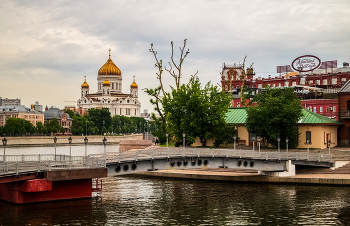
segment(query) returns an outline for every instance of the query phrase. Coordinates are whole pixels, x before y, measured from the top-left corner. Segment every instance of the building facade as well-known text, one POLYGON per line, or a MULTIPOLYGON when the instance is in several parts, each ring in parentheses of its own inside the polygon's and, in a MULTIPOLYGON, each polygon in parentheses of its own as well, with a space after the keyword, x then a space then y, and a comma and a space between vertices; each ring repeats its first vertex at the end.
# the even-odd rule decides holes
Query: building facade
MULTIPOLYGON (((246 100, 246 104, 256 94, 261 92, 266 86, 275 87, 293 87, 295 91, 300 98, 301 102, 303 108, 328 117, 338 120, 338 92, 346 82, 350 80, 350 69, 346 64, 341 68, 336 68, 330 73, 326 70, 316 70, 311 74, 306 73, 292 72, 282 76, 282 75, 274 77, 269 76, 268 78, 255 77, 255 74, 252 68, 246 71, 247 76, 245 84, 247 85, 247 90, 252 90, 252 95, 246 100)), ((221 82, 223 91, 232 92, 234 96, 232 107, 240 107, 241 105, 240 95, 242 83, 240 77, 242 69, 240 65, 236 66, 234 71, 234 66, 226 65, 224 63, 221 75, 221 82)))
POLYGON ((7 99, 9 98, 2 99, 2 97, 0 97, 0 106, 4 106, 13 105, 17 106, 21 105, 21 99, 15 98, 17 99, 7 99))
POLYGON ((69 133, 72 125, 72 121, 73 121, 68 114, 58 108, 55 108, 53 107, 44 112, 45 121, 50 121, 54 118, 58 119, 60 125, 65 129, 65 133, 69 133))
POLYGON ((135 81, 135 76, 133 77, 133 81, 130 87, 130 93, 125 95, 122 91, 122 76, 121 71, 113 62, 109 53, 109 58, 105 64, 99 69, 97 79, 97 88, 98 88, 96 93, 90 93, 90 88, 85 78, 84 82, 81 86, 81 98, 77 102, 77 104, 80 114, 87 114, 89 108, 93 108, 100 109, 104 108, 108 108, 112 116, 117 115, 131 116, 135 116, 140 117, 141 115, 140 108, 141 110, 141 104, 138 99, 138 86, 135 81))
POLYGON ((44 114, 40 112, 38 112, 20 105, 19 106, 15 105, 10 105, 6 106, 0 106, 0 126, 4 126, 5 124, 7 119, 11 117, 16 118, 20 118, 29 121, 34 125, 35 127, 37 122, 42 122, 44 125, 44 114))

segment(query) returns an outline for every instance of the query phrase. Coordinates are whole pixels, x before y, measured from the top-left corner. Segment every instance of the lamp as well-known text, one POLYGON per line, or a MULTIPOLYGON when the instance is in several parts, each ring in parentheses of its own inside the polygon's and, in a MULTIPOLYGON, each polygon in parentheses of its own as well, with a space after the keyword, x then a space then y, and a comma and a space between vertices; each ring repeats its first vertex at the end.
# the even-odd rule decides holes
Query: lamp
POLYGON ((84 138, 85 148, 85 158, 87 155, 87 150, 88 138, 86 137, 84 138))
POLYGON ((279 135, 277 139, 278 143, 278 152, 280 152, 280 141, 281 139, 279 135))
POLYGON ((71 150, 72 138, 70 136, 68 139, 70 147, 70 159, 71 157, 71 150))
POLYGON ((6 162, 6 149, 5 148, 7 144, 7 140, 4 136, 4 139, 2 141, 4 148, 4 154, 3 161, 6 162))
POLYGON ((288 146, 289 140, 287 136, 286 141, 286 150, 288 153, 288 146))
POLYGON ((55 155, 54 158, 56 162, 56 149, 57 137, 55 137, 53 138, 55 145, 55 155))

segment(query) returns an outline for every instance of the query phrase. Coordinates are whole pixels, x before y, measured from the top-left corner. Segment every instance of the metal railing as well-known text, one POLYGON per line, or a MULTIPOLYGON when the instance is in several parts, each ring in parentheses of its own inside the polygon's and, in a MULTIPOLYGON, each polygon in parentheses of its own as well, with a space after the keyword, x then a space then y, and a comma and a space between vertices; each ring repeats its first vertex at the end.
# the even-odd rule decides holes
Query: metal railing
MULTIPOLYGON (((159 158, 169 157, 214 157, 243 158, 261 159, 266 160, 272 159, 295 160, 306 161, 331 162, 332 160, 331 155, 327 154, 312 154, 305 152, 261 152, 249 150, 218 149, 202 149, 190 148, 186 149, 180 148, 171 148, 167 149, 154 149, 131 151, 115 153, 107 153, 106 158, 106 163, 113 162, 129 161, 133 160, 137 161, 139 160, 159 158)), ((104 158, 104 155, 90 155, 91 157, 100 158, 104 158)))
POLYGON ((4 162, 4 156, 0 156, 0 175, 10 175, 14 174, 17 175, 23 173, 38 172, 51 170, 66 169, 73 169, 94 168, 98 168, 105 167, 106 162, 104 158, 94 158, 89 156, 87 157, 82 156, 54 155, 6 155, 4 162))
POLYGON ((266 160, 284 160, 305 161, 328 162, 332 161, 331 155, 327 154, 312 154, 305 152, 261 152, 249 150, 217 149, 187 148, 173 148, 163 149, 160 148, 156 149, 145 149, 134 151, 130 151, 114 153, 100 154, 94 154, 87 156, 51 155, 7 155, 4 162, 4 156, 0 156, 0 175, 14 174, 18 174, 26 172, 38 172, 56 169, 98 168, 105 167, 107 163, 115 162, 147 160, 159 158, 190 157, 209 157, 213 158, 217 157, 238 158, 248 158, 266 160))

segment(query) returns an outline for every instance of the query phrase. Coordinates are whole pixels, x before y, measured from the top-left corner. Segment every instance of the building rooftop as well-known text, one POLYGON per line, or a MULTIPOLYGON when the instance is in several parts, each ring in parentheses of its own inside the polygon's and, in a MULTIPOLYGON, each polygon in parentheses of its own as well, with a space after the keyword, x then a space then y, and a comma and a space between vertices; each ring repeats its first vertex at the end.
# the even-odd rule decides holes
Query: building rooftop
MULTIPOLYGON (((304 109, 302 109, 303 116, 301 118, 298 123, 299 124, 341 124, 341 123, 335 120, 322 115, 320 115, 311 111, 304 109)), ((237 107, 235 108, 230 108, 226 114, 226 122, 230 124, 245 124, 246 122, 247 116, 246 107, 237 107)))

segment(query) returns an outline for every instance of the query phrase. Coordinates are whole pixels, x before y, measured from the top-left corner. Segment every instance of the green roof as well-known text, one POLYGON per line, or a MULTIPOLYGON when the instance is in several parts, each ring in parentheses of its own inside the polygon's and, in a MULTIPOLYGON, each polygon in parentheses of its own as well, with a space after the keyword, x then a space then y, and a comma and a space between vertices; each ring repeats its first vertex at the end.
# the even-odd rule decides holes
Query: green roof
MULTIPOLYGON (((335 120, 310 111, 305 109, 302 109, 303 116, 301 118, 298 123, 299 124, 341 124, 341 123, 335 120)), ((247 116, 246 109, 248 108, 242 107, 237 107, 233 108, 229 108, 227 113, 226 114, 226 122, 230 124, 245 124, 246 122, 247 116)))

